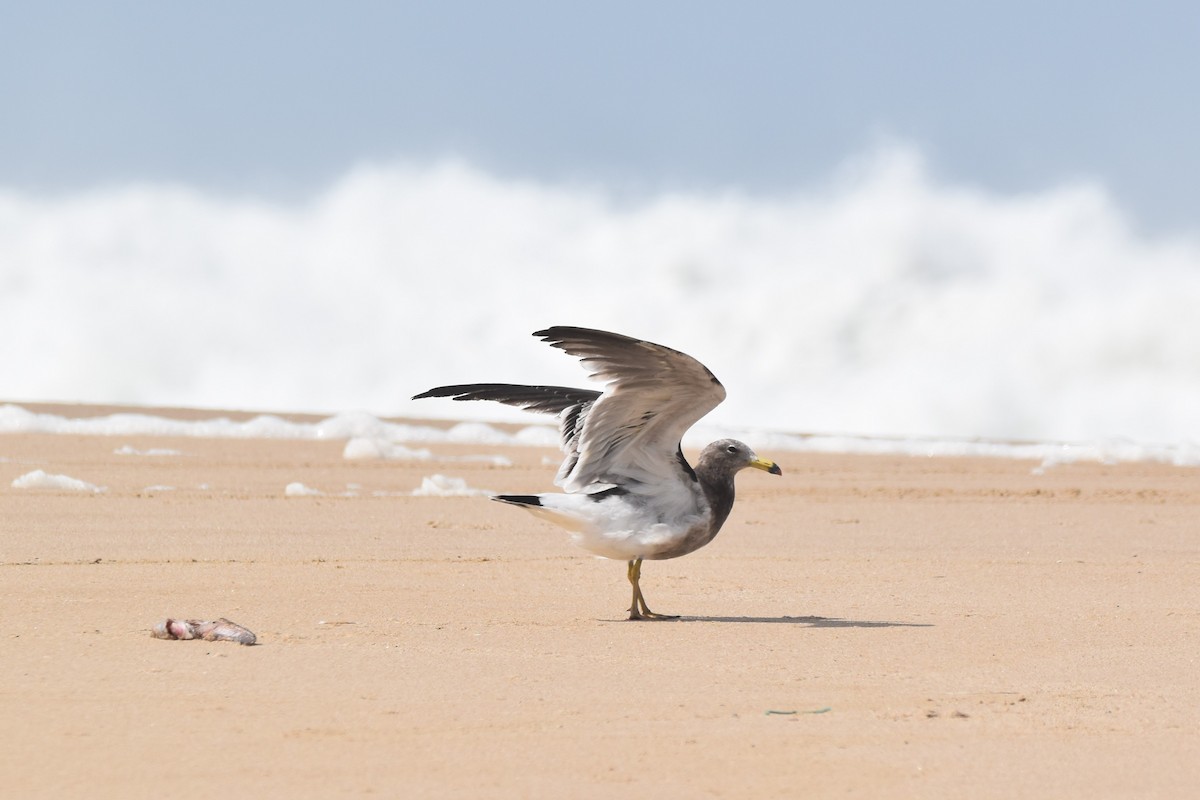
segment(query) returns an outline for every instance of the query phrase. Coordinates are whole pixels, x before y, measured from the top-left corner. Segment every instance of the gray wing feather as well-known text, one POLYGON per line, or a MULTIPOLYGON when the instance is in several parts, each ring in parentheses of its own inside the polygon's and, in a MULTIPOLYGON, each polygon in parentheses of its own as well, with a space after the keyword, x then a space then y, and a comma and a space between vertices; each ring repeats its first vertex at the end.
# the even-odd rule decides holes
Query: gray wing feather
POLYGON ((561 326, 534 333, 553 346, 578 357, 594 378, 606 381, 605 391, 588 407, 577 432, 575 464, 564 463, 557 482, 569 491, 577 491, 595 483, 619 485, 631 481, 658 481, 680 476, 683 468, 678 458, 679 444, 684 432, 726 398, 724 388, 708 368, 692 357, 662 345, 602 331, 561 326))
POLYGON ((468 384, 437 387, 417 395, 412 399, 437 398, 450 398, 457 401, 490 400, 532 411, 557 414, 560 421, 560 446, 567 457, 560 468, 557 480, 570 473, 579 457, 579 436, 591 406, 602 394, 593 390, 554 386, 534 386, 494 383, 481 384, 468 384))
POLYGON ((725 388, 705 366, 686 354, 658 344, 604 331, 558 325, 533 334, 555 347, 579 358, 593 377, 607 383, 603 392, 565 387, 487 383, 436 387, 413 398, 448 397, 457 400, 490 400, 529 410, 559 414, 561 445, 566 457, 554 482, 568 491, 580 491, 598 484, 660 483, 671 480, 694 480, 694 475, 680 454, 681 435, 725 398, 725 388))

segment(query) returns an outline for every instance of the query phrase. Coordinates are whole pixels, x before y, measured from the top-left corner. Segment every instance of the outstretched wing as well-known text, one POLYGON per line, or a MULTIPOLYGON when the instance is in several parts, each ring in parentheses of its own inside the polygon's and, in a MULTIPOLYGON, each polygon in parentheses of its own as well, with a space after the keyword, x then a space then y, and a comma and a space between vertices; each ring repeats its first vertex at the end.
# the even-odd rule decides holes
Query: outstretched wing
POLYGON ((534 333, 553 346, 579 357, 593 377, 607 382, 604 392, 555 386, 531 386, 493 383, 440 386, 413 398, 448 397, 457 400, 492 400, 528 410, 559 414, 561 445, 566 457, 554 482, 568 491, 580 491, 596 484, 625 485, 632 483, 656 484, 685 478, 691 471, 681 456, 680 441, 684 432, 726 398, 724 387, 702 363, 685 354, 661 345, 599 330, 560 326, 534 333))
POLYGON ((496 383, 457 385, 438 387, 417 395, 412 399, 437 398, 448 397, 458 401, 479 400, 489 400, 532 411, 558 414, 560 421, 560 444, 567 457, 561 467, 556 480, 561 481, 562 477, 571 472, 579 458, 579 434, 582 428, 581 421, 585 419, 592 404, 602 395, 599 391, 553 386, 532 386, 496 383))
POLYGON ((551 413, 559 413, 572 407, 592 402, 602 393, 591 390, 552 386, 532 386, 496 383, 482 383, 437 387, 417 395, 411 399, 440 398, 451 398, 458 401, 477 400, 490 400, 532 411, 551 413))
POLYGON ((585 408, 576 421, 574 463, 565 462, 556 482, 568 491, 578 491, 596 483, 620 485, 631 482, 658 482, 680 477, 681 471, 690 471, 679 456, 681 435, 725 398, 725 388, 703 364, 688 355, 661 345, 605 331, 559 326, 534 333, 553 346, 578 357, 594 378, 606 381, 605 391, 585 408))

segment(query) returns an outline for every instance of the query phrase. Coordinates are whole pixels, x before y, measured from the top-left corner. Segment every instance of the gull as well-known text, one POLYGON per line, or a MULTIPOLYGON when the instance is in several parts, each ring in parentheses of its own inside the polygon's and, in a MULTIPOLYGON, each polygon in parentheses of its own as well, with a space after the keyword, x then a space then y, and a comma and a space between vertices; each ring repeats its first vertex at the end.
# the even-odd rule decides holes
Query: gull
POLYGON ((711 371, 693 357, 665 346, 614 333, 577 327, 555 326, 532 334, 582 361, 592 377, 606 382, 603 391, 563 387, 484 383, 436 387, 413 397, 494 401, 532 411, 558 414, 564 459, 554 481, 564 492, 523 495, 495 495, 490 499, 520 507, 568 530, 575 544, 599 556, 627 562, 627 577, 633 589, 629 620, 678 618, 650 611, 640 587, 642 561, 677 558, 711 543, 732 511, 735 496, 734 475, 748 466, 781 476, 780 466, 757 456, 748 445, 733 439, 720 439, 704 447, 694 468, 684 457, 680 444, 683 433, 726 398, 725 389, 711 371))

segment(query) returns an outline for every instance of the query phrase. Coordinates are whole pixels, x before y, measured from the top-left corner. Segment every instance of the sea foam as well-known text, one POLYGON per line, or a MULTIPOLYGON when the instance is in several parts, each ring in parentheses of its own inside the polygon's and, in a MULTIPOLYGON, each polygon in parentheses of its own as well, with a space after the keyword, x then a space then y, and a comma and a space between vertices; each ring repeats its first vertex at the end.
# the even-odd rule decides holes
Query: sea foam
POLYGON ((490 496, 496 493, 486 490, 473 488, 468 485, 465 479, 457 477, 435 474, 423 478, 421 486, 411 492, 413 496, 434 496, 438 497, 455 496, 464 496, 468 497, 481 496, 490 496))
MULTIPOLYGON (((297 422, 266 414, 240 423, 224 418, 205 420, 177 420, 151 414, 120 414, 82 418, 32 412, 14 404, 0 405, 0 433, 29 433, 93 435, 162 435, 204 438, 346 440, 342 457, 348 460, 375 459, 476 462, 502 467, 512 465, 508 458, 495 454, 450 455, 408 445, 443 444, 493 446, 558 447, 558 432, 554 425, 534 424, 511 431, 481 422, 464 422, 446 427, 407 422, 386 421, 358 411, 311 422, 297 422)), ((1077 462, 1156 462, 1184 466, 1200 466, 1200 446, 1192 443, 1152 444, 1116 439, 1087 442, 1023 442, 945 437, 937 438, 871 437, 851 435, 802 434, 737 427, 701 424, 685 433, 682 445, 695 450, 716 439, 730 437, 742 439, 764 454, 779 452, 837 453, 935 457, 992 457, 1040 461, 1044 467, 1077 462)))
MULTIPOLYGON (((940 181, 911 147, 888 147, 848 162, 822 182, 775 195, 673 191, 626 198, 601 187, 502 178, 459 161, 363 165, 300 203, 229 197, 166 185, 120 185, 47 198, 0 189, 0 331, 6 353, 0 397, 224 408, 369 409, 373 415, 516 420, 516 413, 490 404, 406 400, 430 386, 479 380, 580 385, 585 377, 574 360, 528 337, 531 331, 556 323, 601 327, 661 342, 699 357, 726 384, 729 399, 707 419, 716 425, 912 438, 1187 443, 1200 437, 1200 241, 1138 232, 1100 184, 1081 181, 1012 196, 940 181)), ((262 417, 249 423, 210 422, 212 435, 275 435, 288 423, 262 417)), ((362 421, 336 414, 326 435, 339 437, 362 421)))
POLYGON ((64 490, 78 492, 103 493, 107 491, 106 487, 99 486, 80 479, 65 475, 48 473, 43 470, 39 469, 22 475, 12 481, 12 488, 24 489, 64 490))

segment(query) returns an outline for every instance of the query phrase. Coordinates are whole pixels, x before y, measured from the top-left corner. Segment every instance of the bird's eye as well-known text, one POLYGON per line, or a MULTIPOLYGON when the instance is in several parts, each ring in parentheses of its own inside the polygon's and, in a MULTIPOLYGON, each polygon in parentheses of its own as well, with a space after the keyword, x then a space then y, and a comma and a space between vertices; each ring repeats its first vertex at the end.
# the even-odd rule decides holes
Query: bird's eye
POLYGON ((729 445, 726 449, 727 453, 734 454, 738 453, 738 448, 734 445, 729 445))

